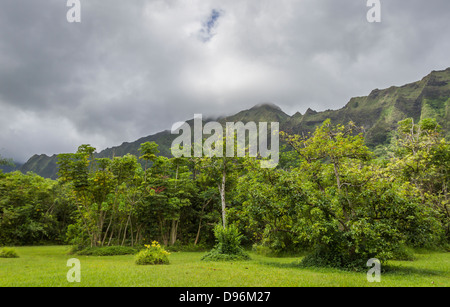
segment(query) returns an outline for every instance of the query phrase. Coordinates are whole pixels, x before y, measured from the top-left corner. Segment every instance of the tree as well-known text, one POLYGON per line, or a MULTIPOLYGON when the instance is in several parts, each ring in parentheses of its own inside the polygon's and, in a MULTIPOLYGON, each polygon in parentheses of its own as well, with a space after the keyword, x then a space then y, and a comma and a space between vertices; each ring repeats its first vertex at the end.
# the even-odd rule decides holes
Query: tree
POLYGON ((182 208, 192 205, 190 199, 195 191, 195 187, 191 178, 191 174, 186 165, 184 165, 182 160, 173 158, 171 159, 164 157, 157 157, 149 171, 149 175, 145 184, 146 189, 148 193, 144 199, 147 214, 150 214, 155 217, 157 222, 161 241, 166 245, 172 245, 177 241, 178 227, 181 217, 182 208))
MULTIPOLYGON (((242 164, 245 158, 232 156, 226 152, 228 137, 224 137, 216 140, 214 145, 214 149, 212 155, 208 155, 200 159, 200 163, 199 167, 201 172, 211 179, 217 187, 220 195, 221 203, 222 226, 226 229, 227 223, 227 202, 226 197, 227 191, 231 191, 236 181, 237 175, 237 171, 242 168, 242 164)), ((234 152, 237 153, 237 142, 234 141, 234 152)))
POLYGON ((419 229, 429 236, 433 230, 433 224, 427 223, 433 220, 428 211, 423 213, 415 193, 406 182, 391 180, 371 158, 371 153, 364 144, 364 135, 356 132, 354 124, 333 126, 328 119, 308 137, 283 134, 285 138, 298 154, 300 160, 299 167, 287 171, 250 171, 240 182, 240 189, 251 193, 244 204, 251 220, 264 224, 264 237, 269 239, 280 238, 279 233, 287 233, 289 239, 300 244, 307 244, 313 247, 315 252, 304 259, 303 264, 362 267, 369 258, 376 258, 385 261, 393 257, 396 249, 404 242, 409 234, 419 229))
POLYGON ((117 179, 111 170, 112 163, 107 159, 96 159, 94 156, 95 149, 89 145, 81 145, 75 154, 62 154, 58 155, 59 174, 61 182, 70 185, 73 190, 73 197, 79 213, 79 230, 74 232, 79 235, 83 232, 87 233, 90 240, 90 246, 101 246, 105 243, 110 227, 104 228, 109 216, 110 224, 113 217, 111 215, 117 213, 114 209, 117 204, 117 179))
POLYGON ((0 178, 0 244, 16 245, 35 244, 53 242, 64 243, 64 236, 68 226, 72 221, 71 215, 74 209, 67 200, 67 196, 55 180, 45 179, 33 173, 22 174, 19 171, 6 174, 0 178))
MULTIPOLYGON (((392 175, 406 182, 410 182, 417 190, 420 194, 421 203, 435 211, 442 225, 444 231, 443 235, 447 241, 450 240, 450 217, 449 196, 450 174, 450 145, 441 135, 441 128, 434 119, 425 118, 418 123, 414 123, 413 119, 409 118, 398 123, 398 127, 393 142, 394 154, 388 166, 388 170, 392 175)), ((411 237, 410 242, 419 245, 426 245, 435 243, 435 240, 430 240, 417 234, 411 237)))
MULTIPOLYGON (((197 211, 191 213, 195 215, 194 218, 197 222, 196 233, 194 243, 194 245, 197 245, 200 239, 200 235, 202 228, 209 225, 210 226, 214 225, 218 219, 218 214, 216 214, 216 210, 214 204, 220 203, 221 199, 220 198, 219 190, 216 184, 215 179, 210 177, 204 172, 200 171, 195 177, 194 182, 196 185, 197 194, 196 192, 195 197, 194 206, 197 201, 198 204, 197 211)), ((193 167, 196 167, 199 171, 202 165, 198 164, 193 167)))
POLYGON ((110 163, 109 168, 114 177, 115 181, 114 194, 110 196, 110 203, 112 206, 112 210, 109 223, 104 236, 104 241, 113 221, 114 221, 110 236, 110 241, 116 231, 120 244, 124 245, 129 233, 129 237, 130 243, 132 247, 139 242, 141 237, 142 225, 138 223, 137 213, 143 197, 141 185, 143 178, 143 174, 142 169, 135 156, 128 154, 122 157, 114 157, 110 163))
POLYGON ((328 165, 332 165, 337 189, 340 190, 346 183, 342 181, 344 164, 351 161, 359 161, 363 162, 371 159, 372 155, 364 142, 364 136, 362 132, 357 133, 357 128, 351 121, 347 126, 341 125, 333 126, 328 118, 321 126, 317 128, 312 136, 305 136, 282 134, 285 139, 298 154, 303 161, 303 166, 300 167, 305 170, 309 170, 314 177, 319 174, 322 169, 328 165))
POLYGON ((299 217, 297 214, 298 205, 302 203, 302 194, 298 193, 299 177, 297 173, 280 169, 261 169, 256 161, 250 159, 245 162, 245 173, 239 178, 236 186, 237 198, 242 204, 240 207, 236 207, 232 212, 233 218, 245 226, 243 230, 248 234, 249 238, 268 248, 276 254, 280 254, 284 252, 293 252, 306 245, 299 238, 300 234, 296 229, 296 222, 299 217))
POLYGON ((0 154, 0 166, 4 165, 5 166, 14 166, 14 164, 12 160, 12 159, 3 158, 0 154))
POLYGON ((144 181, 146 181, 146 174, 149 161, 150 162, 154 162, 157 158, 157 154, 159 153, 158 146, 155 142, 144 142, 146 143, 142 143, 139 149, 141 153, 140 159, 141 159, 145 160, 144 175, 144 181))

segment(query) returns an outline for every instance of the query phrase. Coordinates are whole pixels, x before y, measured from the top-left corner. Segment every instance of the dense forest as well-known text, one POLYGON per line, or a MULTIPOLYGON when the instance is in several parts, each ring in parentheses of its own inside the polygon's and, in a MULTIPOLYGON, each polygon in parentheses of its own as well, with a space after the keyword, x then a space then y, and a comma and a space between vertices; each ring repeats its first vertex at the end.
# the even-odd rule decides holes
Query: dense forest
POLYGON ((405 247, 448 248, 450 241, 449 185, 450 181, 450 145, 441 134, 441 128, 434 119, 424 119, 416 124, 411 118, 398 122, 398 128, 392 135, 390 144, 373 152, 367 146, 364 131, 352 123, 334 125, 328 120, 307 135, 297 135, 281 132, 282 147, 279 166, 273 169, 260 168, 257 158, 218 157, 206 158, 169 158, 158 155, 158 144, 151 142, 141 143, 138 156, 129 154, 120 157, 96 158, 96 149, 88 145, 81 145, 76 153, 58 154, 58 180, 45 179, 33 173, 0 173, 0 245, 68 244, 78 246, 110 246, 115 245, 140 246, 156 240, 167 246, 211 246, 214 242, 214 228, 218 225, 225 228, 232 224, 242 235, 244 245, 278 254, 309 251, 308 261, 318 264, 332 263, 339 266, 375 258, 385 261, 396 257, 405 247))

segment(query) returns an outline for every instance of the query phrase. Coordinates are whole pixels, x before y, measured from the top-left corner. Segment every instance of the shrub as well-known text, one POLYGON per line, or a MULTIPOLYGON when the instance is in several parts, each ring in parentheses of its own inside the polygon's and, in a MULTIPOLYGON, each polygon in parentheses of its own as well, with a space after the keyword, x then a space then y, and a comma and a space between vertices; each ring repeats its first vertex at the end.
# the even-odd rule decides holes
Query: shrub
POLYGON ((252 247, 252 251, 259 255, 268 256, 276 256, 276 254, 270 247, 260 244, 255 243, 252 247))
POLYGON ((72 245, 68 247, 67 252, 68 255, 74 255, 83 250, 85 247, 81 245, 72 245))
POLYGON ((90 245, 90 240, 84 225, 83 225, 79 222, 77 222, 77 223, 69 225, 67 229, 66 236, 66 243, 70 245, 76 246, 80 246, 81 247, 90 245))
POLYGON ((68 252, 70 253, 78 255, 93 256, 105 256, 126 255, 135 254, 139 251, 136 248, 124 246, 115 246, 93 247, 87 247, 83 248, 75 246, 68 252))
POLYGON ((261 244, 256 243, 252 245, 252 251, 259 255, 265 256, 268 257, 274 257, 278 258, 283 257, 297 257, 305 254, 308 250, 307 248, 302 249, 304 250, 297 249, 299 248, 294 249, 290 249, 282 250, 274 249, 270 246, 268 246, 263 243, 261 244))
POLYGON ((216 225, 214 229, 214 233, 216 238, 217 243, 213 249, 204 256, 203 255, 202 260, 219 261, 226 261, 247 260, 251 258, 246 254, 241 245, 242 236, 236 226, 232 225, 224 228, 220 225, 216 225))
POLYGON ((200 252, 207 251, 210 247, 208 248, 205 243, 199 243, 195 245, 193 243, 185 244, 186 245, 180 244, 178 240, 175 244, 168 247, 167 248, 168 251, 171 252, 200 252))
POLYGON ((0 249, 0 258, 17 258, 19 257, 15 250, 11 248, 5 248, 7 247, 0 249))
POLYGON ((393 259, 397 260, 408 261, 412 261, 416 259, 414 255, 414 250, 410 248, 405 245, 400 245, 394 249, 393 254, 393 259))
POLYGON ((168 256, 171 254, 165 250, 165 249, 161 247, 159 243, 154 240, 151 245, 144 245, 146 248, 142 250, 136 255, 135 260, 136 265, 150 265, 165 264, 169 264, 168 256))
POLYGON ((315 247, 312 253, 309 254, 302 259, 300 263, 300 267, 330 267, 342 269, 344 270, 361 271, 367 270, 366 262, 371 258, 369 257, 359 257, 356 255, 350 255, 341 251, 335 247, 323 246, 324 245, 315 247))

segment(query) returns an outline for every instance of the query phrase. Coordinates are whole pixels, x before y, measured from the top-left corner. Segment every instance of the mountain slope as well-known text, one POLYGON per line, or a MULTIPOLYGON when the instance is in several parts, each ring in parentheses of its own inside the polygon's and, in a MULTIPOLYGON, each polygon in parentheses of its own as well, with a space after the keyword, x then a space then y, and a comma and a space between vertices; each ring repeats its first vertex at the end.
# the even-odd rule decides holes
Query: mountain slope
POLYGON ((352 98, 344 108, 335 111, 329 110, 322 112, 316 112, 309 109, 303 116, 299 113, 292 116, 286 127, 287 131, 294 133, 299 133, 312 130, 329 117, 333 123, 345 123, 352 121, 366 129, 367 133, 367 142, 369 146, 374 146, 388 142, 389 132, 395 129, 397 122, 405 118, 412 117, 416 122, 423 118, 429 117, 436 118, 447 134, 450 130, 450 68, 443 71, 434 71, 420 81, 398 87, 393 87, 383 90, 375 89, 368 96, 352 98))
MULTIPOLYGON (((311 132, 326 119, 330 118, 333 124, 345 124, 352 121, 359 126, 363 126, 367 133, 366 141, 369 146, 374 147, 389 141, 389 133, 395 129, 397 122, 411 116, 416 122, 423 118, 429 117, 436 118, 441 125, 447 137, 450 137, 450 68, 442 71, 434 71, 419 81, 399 87, 392 87, 383 90, 375 89, 368 96, 352 98, 344 107, 338 110, 330 110, 319 112, 309 109, 303 114, 297 113, 291 116, 283 112, 278 106, 271 104, 260 104, 248 110, 244 110, 231 116, 223 117, 217 119, 220 123, 241 121, 245 123, 250 121, 259 122, 271 122, 276 121, 280 123, 280 129, 287 132, 298 134, 311 132)), ((122 156, 128 153, 139 155, 138 149, 143 142, 154 141, 159 145, 160 155, 170 156, 170 147, 173 140, 178 135, 172 135, 168 130, 153 135, 145 137, 130 143, 124 143, 119 146, 106 149, 98 153, 97 157, 105 157, 122 156)), ((19 169, 23 172, 32 171, 44 177, 57 178, 56 154, 50 157, 44 155, 35 155, 19 169)))

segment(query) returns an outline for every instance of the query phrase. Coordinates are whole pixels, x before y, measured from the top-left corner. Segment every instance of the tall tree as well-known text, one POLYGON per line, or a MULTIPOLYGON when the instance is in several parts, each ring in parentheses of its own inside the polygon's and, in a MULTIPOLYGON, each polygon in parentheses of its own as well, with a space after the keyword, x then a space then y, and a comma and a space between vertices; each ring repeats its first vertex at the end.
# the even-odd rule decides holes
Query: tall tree
POLYGON ((139 149, 141 153, 140 159, 141 159, 145 160, 144 173, 144 181, 146 181, 146 174, 148 166, 149 163, 153 163, 157 158, 157 154, 159 153, 158 146, 155 142, 144 142, 146 143, 142 143, 139 149))
MULTIPOLYGON (((434 119, 426 118, 415 124, 413 119, 409 118, 399 122, 398 128, 394 136, 394 155, 388 166, 388 171, 394 176, 408 182, 412 183, 420 193, 422 203, 436 210, 443 227, 447 241, 450 240, 450 198, 449 194, 450 178, 450 145, 441 134, 441 128, 434 119)), ((426 244, 425 239, 420 239, 421 235, 414 236, 415 243, 426 244)))
POLYGON ((199 166, 200 170, 214 182, 218 189, 221 201, 222 223, 223 228, 226 228, 227 224, 227 192, 232 190, 236 182, 237 174, 238 170, 242 169, 242 165, 244 158, 233 155, 226 151, 228 146, 234 149, 235 154, 237 151, 237 142, 235 142, 235 136, 231 137, 221 137, 215 140, 211 154, 201 158, 199 166), (233 144, 227 143, 228 142, 233 142, 233 144))

